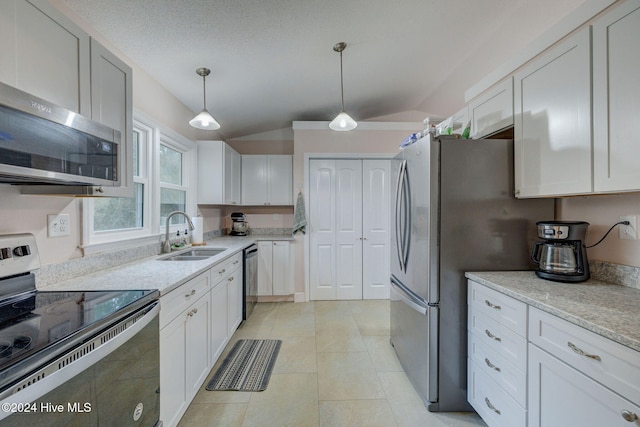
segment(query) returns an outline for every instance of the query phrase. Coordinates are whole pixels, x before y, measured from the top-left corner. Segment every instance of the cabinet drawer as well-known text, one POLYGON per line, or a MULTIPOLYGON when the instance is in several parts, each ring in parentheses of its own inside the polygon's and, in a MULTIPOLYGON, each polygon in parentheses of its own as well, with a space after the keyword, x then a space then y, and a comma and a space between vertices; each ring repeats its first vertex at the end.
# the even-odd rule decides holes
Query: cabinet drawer
POLYGON ((525 338, 517 334, 512 330, 499 323, 495 320, 487 316, 474 312, 470 309, 469 318, 469 329, 483 345, 500 355, 517 369, 522 371, 526 371, 526 356, 527 342, 525 338))
POLYGON ((160 319, 160 330, 168 324, 193 303, 209 291, 210 276, 208 271, 182 285, 160 299, 161 304, 160 319))
POLYGON ((240 252, 212 267, 211 271, 212 279, 213 283, 216 284, 227 277, 230 273, 234 271, 238 268, 242 266, 242 259, 244 253, 240 252))
POLYGON ((557 317, 532 307, 530 313, 529 340, 533 343, 580 371, 635 403, 640 405, 640 353, 557 317))
POLYGON ((475 335, 470 333, 468 336, 468 355, 479 367, 482 371, 523 407, 526 407, 526 393, 527 389, 526 372, 518 369, 508 362, 500 354, 484 345, 475 335))
POLYGON ((473 281, 469 280, 469 290, 468 303, 471 309, 475 312, 480 313, 495 320, 499 323, 509 328, 521 336, 526 338, 527 328, 527 305, 513 298, 473 281))
POLYGON ((527 415, 526 410, 513 399, 509 395, 484 373, 474 361, 468 358, 468 400, 481 417, 489 426, 494 427, 502 426, 507 427, 525 427, 527 415))

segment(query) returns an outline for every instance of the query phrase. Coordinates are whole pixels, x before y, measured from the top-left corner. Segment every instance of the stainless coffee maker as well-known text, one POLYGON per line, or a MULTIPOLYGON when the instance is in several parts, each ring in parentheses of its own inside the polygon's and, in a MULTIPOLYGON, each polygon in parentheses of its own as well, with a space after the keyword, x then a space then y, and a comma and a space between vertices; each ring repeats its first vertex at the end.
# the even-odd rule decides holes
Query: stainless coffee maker
POLYGON ((538 266, 535 273, 539 278, 562 282, 580 282, 588 280, 590 276, 587 255, 584 240, 589 223, 580 221, 542 221, 537 223, 538 237, 544 240, 535 243, 532 251, 531 258, 538 266))
POLYGON ((234 212, 230 214, 232 222, 232 228, 229 234, 235 236, 244 236, 248 235, 249 229, 249 225, 246 217, 244 213, 240 212, 234 212))

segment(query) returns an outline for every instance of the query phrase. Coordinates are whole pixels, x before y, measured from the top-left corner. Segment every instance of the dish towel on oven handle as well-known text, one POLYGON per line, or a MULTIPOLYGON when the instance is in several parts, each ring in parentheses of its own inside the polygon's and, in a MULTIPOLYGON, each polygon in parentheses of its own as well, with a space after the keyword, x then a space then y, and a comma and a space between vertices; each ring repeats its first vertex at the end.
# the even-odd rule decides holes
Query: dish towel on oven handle
POLYGON ((307 224, 305 211, 304 198, 301 191, 299 191, 295 207, 294 216, 294 222, 292 234, 295 235, 295 233, 299 231, 306 235, 306 228, 307 224))

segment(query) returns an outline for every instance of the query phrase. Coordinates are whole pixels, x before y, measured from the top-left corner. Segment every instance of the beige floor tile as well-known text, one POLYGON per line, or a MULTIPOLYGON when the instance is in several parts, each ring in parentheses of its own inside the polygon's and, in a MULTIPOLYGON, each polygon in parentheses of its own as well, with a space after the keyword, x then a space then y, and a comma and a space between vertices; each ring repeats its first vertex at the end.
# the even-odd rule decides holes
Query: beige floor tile
POLYGON ((349 301, 349 305, 360 331, 363 336, 384 336, 390 334, 390 313, 388 300, 368 300, 366 301, 349 301))
POLYGON ((247 404, 218 404, 214 403, 204 404, 200 404, 192 403, 188 410, 179 423, 177 427, 241 427, 246 412, 247 404))
POLYGON ((403 369, 390 343, 390 336, 365 336, 363 339, 372 361, 375 369, 378 372, 402 372, 403 369))
POLYGON ((367 399, 379 399, 385 397, 380 383, 368 353, 364 352, 347 352, 345 353, 318 353, 318 380, 320 400, 344 400, 367 399))
POLYGON ((429 413, 404 373, 389 343, 389 301, 317 301, 310 303, 258 303, 250 320, 242 324, 233 336, 181 422, 179 427, 226 426, 362 426, 471 427, 486 426, 475 413, 429 413), (283 343, 267 391, 254 393, 218 391, 213 392, 203 389, 238 339, 268 339, 282 339, 283 343))
POLYGON ((242 427, 284 426, 317 427, 319 424, 317 374, 273 374, 265 391, 252 393, 242 427))
POLYGON ((380 372, 378 374, 386 395, 399 426, 414 427, 422 426, 439 427, 486 427, 486 425, 476 413, 435 413, 429 412, 411 384, 407 378, 405 372, 380 372))
POLYGON ((319 405, 321 427, 348 426, 356 427, 360 426, 365 427, 391 427, 397 425, 387 399, 380 399, 378 400, 359 400, 337 401, 321 401, 319 405))
POLYGON ((321 328, 316 327, 316 345, 318 353, 329 352, 363 352, 367 351, 362 337, 358 329, 351 331, 343 331, 339 333, 333 330, 321 328))
POLYGON ((279 303, 278 310, 278 314, 313 314, 315 310, 315 303, 312 301, 307 303, 299 303, 287 302, 279 303))
POLYGON ((282 339, 282 344, 274 368, 273 373, 317 373, 316 342, 316 337, 303 337, 286 337, 282 339))
POLYGON ((314 314, 287 314, 283 313, 278 315, 271 331, 271 338, 278 339, 293 336, 315 336, 315 318, 314 314))

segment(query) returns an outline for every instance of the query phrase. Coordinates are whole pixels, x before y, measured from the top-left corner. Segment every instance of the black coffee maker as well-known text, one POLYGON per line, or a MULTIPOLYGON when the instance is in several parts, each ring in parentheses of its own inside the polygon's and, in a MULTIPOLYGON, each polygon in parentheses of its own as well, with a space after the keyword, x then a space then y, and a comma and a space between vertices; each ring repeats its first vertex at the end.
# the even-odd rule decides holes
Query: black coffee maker
POLYGON ((544 240, 535 243, 532 251, 531 258, 538 266, 535 272, 538 277, 549 280, 561 282, 580 282, 588 280, 590 275, 586 250, 584 240, 589 223, 580 221, 542 221, 537 223, 538 237, 544 240))

